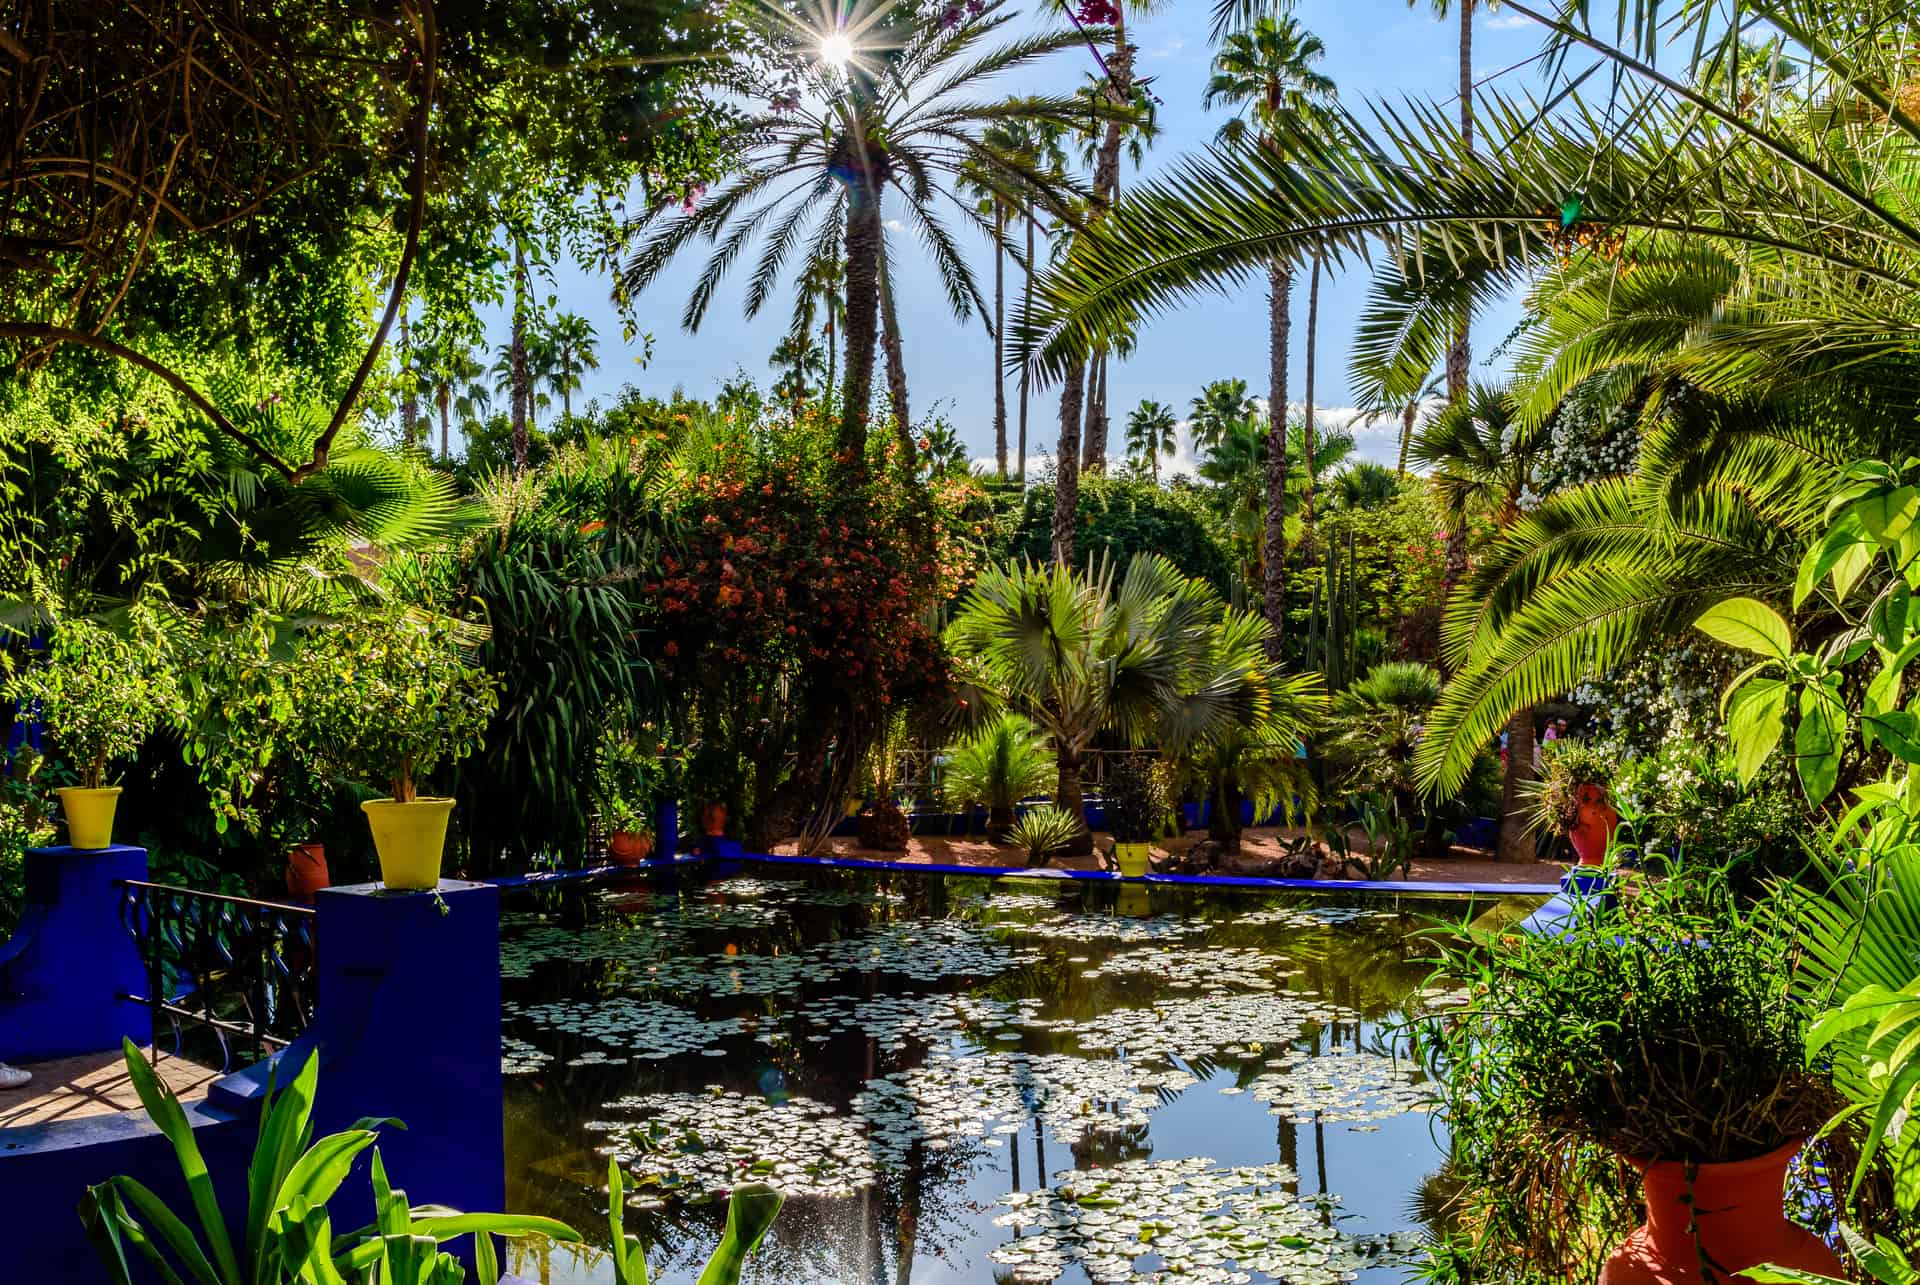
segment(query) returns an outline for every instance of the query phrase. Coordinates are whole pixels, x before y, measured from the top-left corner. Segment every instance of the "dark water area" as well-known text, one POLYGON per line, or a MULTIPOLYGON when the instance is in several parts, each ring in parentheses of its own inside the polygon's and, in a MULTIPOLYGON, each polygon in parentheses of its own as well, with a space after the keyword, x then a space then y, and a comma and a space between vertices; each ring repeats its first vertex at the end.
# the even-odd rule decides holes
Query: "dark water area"
MULTIPOLYGON (((1465 899, 1327 897, 880 872, 794 872, 748 865, 746 875, 671 889, 639 881, 509 898, 502 939, 509 1208, 564 1218, 604 1247, 607 1155, 620 1157, 630 1198, 626 1227, 648 1241, 655 1281, 691 1285, 725 1221, 725 1193, 740 1182, 770 1182, 788 1202, 746 1279, 792 1285, 1064 1281, 1294 1282, 1403 1280, 1421 1234, 1419 1192, 1441 1163, 1445 1141, 1418 1068, 1405 1057, 1404 1022, 1428 974, 1420 932, 1473 913, 1465 899)), ((592 1248, 520 1246, 513 1270, 551 1285, 612 1280, 610 1263, 592 1248)))

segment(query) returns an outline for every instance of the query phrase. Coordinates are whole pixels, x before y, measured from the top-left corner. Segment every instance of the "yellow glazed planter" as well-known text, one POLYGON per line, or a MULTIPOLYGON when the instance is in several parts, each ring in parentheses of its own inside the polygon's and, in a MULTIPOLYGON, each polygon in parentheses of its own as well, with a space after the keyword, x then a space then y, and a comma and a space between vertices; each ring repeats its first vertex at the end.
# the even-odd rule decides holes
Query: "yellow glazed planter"
POLYGON ((383 885, 392 890, 428 890, 438 887, 448 822, 455 801, 450 798, 422 798, 407 802, 390 799, 365 800, 361 805, 368 818, 380 865, 383 885))
POLYGON ((104 849, 112 845, 112 829, 118 799, 123 789, 117 786, 91 789, 79 787, 57 789, 69 830, 69 843, 73 848, 87 850, 104 849))
POLYGON ((1144 842, 1132 843, 1116 842, 1114 850, 1115 858, 1122 876, 1139 877, 1148 874, 1150 870, 1150 844, 1144 842))

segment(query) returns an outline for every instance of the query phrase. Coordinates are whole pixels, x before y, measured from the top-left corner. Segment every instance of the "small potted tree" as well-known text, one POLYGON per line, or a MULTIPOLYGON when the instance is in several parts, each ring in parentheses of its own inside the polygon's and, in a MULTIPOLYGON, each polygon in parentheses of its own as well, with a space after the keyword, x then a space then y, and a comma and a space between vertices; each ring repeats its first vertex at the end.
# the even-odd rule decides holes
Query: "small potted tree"
POLYGON ((597 758, 595 786, 601 827, 606 831, 608 854, 617 865, 636 866, 650 855, 654 844, 647 808, 653 794, 651 779, 653 760, 625 729, 613 729, 602 740, 597 758))
POLYGON ((479 747, 498 700, 497 680, 466 662, 448 625, 390 612, 361 623, 317 630, 303 653, 294 681, 296 696, 314 710, 319 741, 344 771, 390 786, 390 797, 363 801, 386 888, 431 889, 438 885, 452 798, 419 796, 417 784, 441 764, 458 761, 479 747))
POLYGON ((19 704, 23 714, 45 722, 80 784, 57 789, 72 848, 96 851, 111 846, 113 823, 121 786, 106 783, 110 764, 133 756, 157 728, 174 720, 179 708, 179 691, 168 666, 163 638, 136 615, 131 631, 122 635, 90 621, 76 619, 60 622, 43 659, 22 669, 5 685, 4 694, 19 704))
POLYGON ((1602 865, 1619 822, 1619 813, 1610 805, 1609 786, 1618 767, 1618 756, 1584 741, 1563 738, 1546 744, 1542 751, 1542 775, 1533 785, 1534 824, 1568 840, 1582 866, 1602 865))
POLYGON ((1140 877, 1150 872, 1150 843, 1158 836, 1165 810, 1159 806, 1150 754, 1127 754, 1119 757, 1108 777, 1105 790, 1105 818, 1114 840, 1114 859, 1123 877, 1140 877))
MULTIPOLYGON (((1727 1280, 1760 1263, 1837 1275, 1837 1261, 1822 1240, 1786 1218, 1785 1180, 1792 1159, 1843 1104, 1828 1069, 1807 1063, 1805 1040, 1811 1013, 1790 984, 1799 933, 1776 906, 1744 911, 1720 870, 1685 870, 1612 906, 1598 900, 1582 903, 1563 936, 1485 936, 1448 948, 1436 981, 1464 988, 1465 1005, 1444 1010, 1421 1033, 1446 1089, 1449 1121, 1478 1153, 1468 1158, 1473 1182, 1518 1195, 1530 1224, 1558 1229, 1579 1221, 1584 1190, 1562 1188, 1567 1176, 1589 1166, 1589 1149, 1609 1150, 1643 1175, 1646 1221, 1616 1247, 1599 1279, 1610 1282, 1727 1280), (1506 1122, 1496 1137, 1481 1132, 1492 1118, 1506 1122)), ((1829 1172, 1841 1172, 1850 1139, 1823 1139, 1829 1172)), ((1544 1276, 1564 1275, 1565 1261, 1536 1261, 1544 1276)), ((1577 1234, 1570 1250, 1585 1263, 1592 1244, 1577 1234)))

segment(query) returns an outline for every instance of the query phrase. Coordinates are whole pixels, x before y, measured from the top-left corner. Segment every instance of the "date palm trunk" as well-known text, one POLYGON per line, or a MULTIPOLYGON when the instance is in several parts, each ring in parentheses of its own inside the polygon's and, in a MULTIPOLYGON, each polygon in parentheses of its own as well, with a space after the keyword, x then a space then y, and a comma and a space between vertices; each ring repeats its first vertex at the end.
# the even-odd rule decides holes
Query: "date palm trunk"
POLYGON ((1269 264, 1269 313, 1270 335, 1269 372, 1269 415, 1266 469, 1266 506, 1263 535, 1264 557, 1263 606, 1272 631, 1268 644, 1269 658, 1277 662, 1282 656, 1286 609, 1285 532, 1286 488, 1289 469, 1287 442, 1288 354, 1290 339, 1290 304, 1293 270, 1284 260, 1275 260, 1269 264))
MULTIPOLYGON (((1461 0, 1459 7, 1459 94, 1460 128, 1465 147, 1471 152, 1473 144, 1472 20, 1474 8, 1473 0, 1461 0)), ((1467 397, 1471 360, 1470 335, 1471 316, 1470 306, 1463 305, 1446 358, 1446 372, 1449 400, 1457 402, 1467 397)))
POLYGON ((864 473, 867 428, 878 327, 879 286, 877 276, 882 234, 878 196, 872 185, 857 178, 850 187, 845 234, 845 366, 838 443, 840 453, 854 472, 864 473))
POLYGON ((1317 317, 1322 267, 1322 258, 1316 254, 1310 279, 1304 378, 1303 437, 1303 462, 1306 478, 1302 507, 1303 523, 1303 546, 1310 551, 1314 540, 1314 505, 1317 480, 1317 435, 1315 419, 1315 369, 1317 358, 1317 317))
MULTIPOLYGON (((1028 445, 1028 416, 1030 385, 1030 375, 1024 364, 1020 373, 1018 435, 1015 477, 1024 484, 1028 445)), ((1024 315, 1031 316, 1033 285, 1033 268, 1037 222, 1030 206, 1026 212, 1026 263, 1023 275, 1024 315)))
MULTIPOLYGON (((1085 803, 1082 776, 1083 759, 1079 751, 1063 746, 1057 750, 1056 761, 1057 773, 1056 806, 1070 816, 1084 819, 1085 803)), ((1073 841, 1060 850, 1064 855, 1086 855, 1094 851, 1091 832, 1083 828, 1073 841)))
POLYGON ((995 303, 993 369, 995 449, 997 476, 1004 483, 1008 474, 1007 409, 1003 374, 1005 311, 1005 253, 1002 243, 1005 234, 1006 216, 1004 206, 996 200, 994 210, 995 303))
POLYGON ((901 337, 888 268, 887 256, 883 245, 878 261, 879 303, 890 405, 896 438, 901 451, 901 471, 909 480, 915 476, 917 464, 912 431, 901 337))
POLYGON ((1534 725, 1532 708, 1516 712, 1509 720, 1507 727, 1507 763, 1503 778, 1497 856, 1500 861, 1520 862, 1533 860, 1535 850, 1524 813, 1524 786, 1533 779, 1534 725))
POLYGON ((531 378, 526 347, 528 273, 522 240, 515 236, 514 302, 510 346, 510 405, 513 458, 516 472, 523 472, 528 468, 530 443, 531 378))

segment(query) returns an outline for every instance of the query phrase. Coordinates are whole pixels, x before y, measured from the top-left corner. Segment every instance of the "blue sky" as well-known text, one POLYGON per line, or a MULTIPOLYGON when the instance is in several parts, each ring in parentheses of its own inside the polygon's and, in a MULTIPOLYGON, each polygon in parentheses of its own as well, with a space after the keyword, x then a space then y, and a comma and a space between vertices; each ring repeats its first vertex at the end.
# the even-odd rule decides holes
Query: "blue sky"
MULTIPOLYGON (((697 246, 639 298, 640 327, 654 335, 653 361, 644 371, 633 362, 639 347, 625 345, 603 279, 564 266, 542 290, 594 322, 600 337, 600 369, 587 374, 583 396, 607 395, 629 381, 663 396, 676 387, 704 397, 742 368, 766 384, 772 377, 767 361, 791 315, 788 306, 774 303, 752 323, 742 316, 744 274, 728 279, 698 334, 684 332, 677 320, 702 260, 697 246)), ((1322 69, 1337 82, 1343 100, 1354 107, 1371 98, 1412 96, 1452 103, 1457 88, 1457 24, 1399 0, 1301 0, 1296 16, 1327 45, 1322 69)), ((1137 355, 1112 367, 1110 401, 1116 436, 1127 411, 1143 398, 1158 399, 1181 413, 1206 382, 1223 377, 1245 378, 1257 393, 1267 384, 1265 282, 1226 296, 1208 297, 1156 319, 1143 331, 1137 355)), ((992 451, 992 344, 978 317, 962 324, 948 310, 936 276, 908 233, 896 261, 903 341, 914 413, 919 416, 938 403, 979 457, 992 451)), ((1161 134, 1141 169, 1123 174, 1123 189, 1210 141, 1226 113, 1200 107, 1213 51, 1208 39, 1212 0, 1176 0, 1137 22, 1138 72, 1154 78, 1161 134)), ((1352 327, 1364 300, 1366 273, 1359 266, 1322 283, 1315 399, 1336 425, 1347 422, 1351 400, 1346 372, 1352 327)), ((1513 14, 1481 9, 1476 18, 1474 62, 1479 78, 1525 62, 1540 50, 1540 29, 1513 14)), ((1007 93, 1076 84, 1092 66, 1089 54, 1064 54, 1035 71, 1003 82, 1007 93)), ((1487 357, 1520 317, 1515 303, 1475 319, 1476 378, 1499 373, 1487 357)), ((1030 417, 1030 453, 1045 454, 1053 447, 1058 391, 1037 389, 1030 417)), ((1306 281, 1303 273, 1295 292, 1290 391, 1297 400, 1303 385, 1306 281)), ((1391 462, 1395 430, 1359 428, 1362 455, 1391 462)), ((991 259, 984 237, 973 245, 984 290, 991 290, 991 259)), ((1528 67, 1500 81, 1514 90, 1536 83, 1528 67)), ((491 344, 505 337, 504 314, 491 321, 491 344)), ((1007 290, 1015 298, 1019 274, 1010 263, 1007 290)), ((1009 434, 1014 433, 1014 388, 1009 384, 1009 434)), ((1049 12, 1031 2, 1033 15, 1049 12)))

